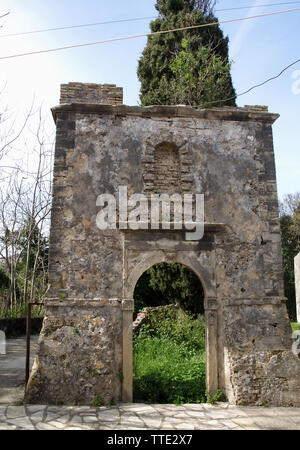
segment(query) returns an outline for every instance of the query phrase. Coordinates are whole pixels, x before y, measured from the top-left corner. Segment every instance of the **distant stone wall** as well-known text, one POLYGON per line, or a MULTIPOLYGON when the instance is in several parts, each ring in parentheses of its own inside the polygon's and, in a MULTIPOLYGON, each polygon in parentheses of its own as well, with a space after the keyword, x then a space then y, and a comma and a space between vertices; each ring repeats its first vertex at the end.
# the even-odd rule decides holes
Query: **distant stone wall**
POLYGON ((155 307, 149 307, 144 309, 139 313, 138 314, 132 326, 134 335, 135 334, 139 334, 138 333, 142 325, 146 323, 149 316, 149 313, 158 313, 164 310, 172 310, 176 309, 177 311, 180 307, 179 304, 169 304, 171 305, 167 305, 155 307))
POLYGON ((60 104, 69 103, 82 103, 89 104, 87 103, 114 105, 123 104, 123 88, 118 87, 114 84, 104 84, 102 85, 90 83, 86 83, 70 82, 70 83, 61 85, 60 100, 60 104))
POLYGON ((300 253, 298 253, 294 260, 295 276, 296 299, 297 318, 297 322, 300 323, 300 253))

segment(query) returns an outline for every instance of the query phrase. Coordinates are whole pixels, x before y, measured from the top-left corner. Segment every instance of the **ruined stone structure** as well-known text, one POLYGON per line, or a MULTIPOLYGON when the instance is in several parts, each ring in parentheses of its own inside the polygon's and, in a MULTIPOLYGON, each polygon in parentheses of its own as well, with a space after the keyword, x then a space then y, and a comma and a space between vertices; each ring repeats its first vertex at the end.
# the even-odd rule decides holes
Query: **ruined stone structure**
POLYGON ((132 326, 133 294, 136 283, 145 270, 158 262, 181 263, 193 270, 202 283, 205 295, 207 373, 207 388, 210 393, 222 388, 230 402, 238 404, 300 405, 300 360, 292 351, 291 331, 284 298, 281 256, 281 244, 271 123, 279 117, 263 107, 197 109, 185 106, 128 107, 122 104, 121 90, 112 85, 88 85, 72 83, 61 87, 61 104, 52 110, 57 129, 51 233, 50 270, 50 288, 47 295, 45 317, 39 343, 39 349, 27 388, 26 399, 29 403, 89 404, 99 396, 105 404, 119 400, 132 401, 132 326), (118 221, 116 228, 102 231, 95 225, 100 208, 96 199, 103 193, 117 194, 119 186, 127 186, 128 195, 136 193, 203 193, 205 200, 205 236, 198 241, 186 240, 185 230, 149 229, 123 229, 118 221))
POLYGON ((297 322, 300 323, 300 253, 298 253, 298 254, 294 259, 294 267, 295 279, 296 299, 296 306, 297 318, 297 322))

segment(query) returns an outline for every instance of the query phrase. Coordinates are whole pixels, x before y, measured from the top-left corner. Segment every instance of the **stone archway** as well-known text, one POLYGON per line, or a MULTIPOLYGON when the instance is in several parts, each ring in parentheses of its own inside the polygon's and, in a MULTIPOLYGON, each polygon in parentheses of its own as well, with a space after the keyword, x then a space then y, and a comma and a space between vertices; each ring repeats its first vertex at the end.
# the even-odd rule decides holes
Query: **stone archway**
POLYGON ((285 304, 281 255, 281 243, 272 130, 272 124, 280 116, 268 112, 266 107, 196 109, 188 106, 168 106, 130 107, 122 104, 122 89, 112 85, 72 83, 61 87, 61 104, 52 110, 56 125, 56 138, 49 262, 49 288, 45 302, 46 313, 39 342, 39 349, 26 390, 26 402, 33 403, 91 404, 95 396, 102 398, 104 404, 132 398, 130 349, 134 286, 141 273, 156 262, 178 262, 192 268, 204 286, 207 330, 207 384, 209 393, 221 387, 232 404, 300 405, 300 361, 292 351, 291 329, 285 304), (99 210, 98 198, 104 194, 115 198, 125 185, 129 196, 136 194, 151 195, 166 190, 171 193, 204 195, 205 211, 205 232, 202 239, 191 241, 185 239, 184 230, 151 229, 145 220, 143 230, 126 230, 127 212, 122 208, 116 213, 113 228, 101 231, 97 225, 99 210))
MULTIPOLYGON (((123 375, 122 396, 123 402, 131 402, 133 397, 132 386, 132 336, 133 304, 134 306, 133 294, 136 284, 142 274, 148 269, 154 265, 161 262, 170 263, 178 263, 187 267, 195 273, 203 287, 204 295, 204 303, 206 330, 206 388, 209 393, 215 393, 219 386, 219 366, 220 357, 218 354, 218 308, 213 281, 214 277, 214 273, 206 269, 200 264, 195 255, 191 254, 188 256, 182 252, 172 253, 165 252, 161 250, 157 250, 140 255, 140 262, 134 265, 132 269, 128 274, 125 271, 124 286, 124 292, 127 308, 123 308, 123 375)), ((125 266, 128 267, 128 260, 125 266)))

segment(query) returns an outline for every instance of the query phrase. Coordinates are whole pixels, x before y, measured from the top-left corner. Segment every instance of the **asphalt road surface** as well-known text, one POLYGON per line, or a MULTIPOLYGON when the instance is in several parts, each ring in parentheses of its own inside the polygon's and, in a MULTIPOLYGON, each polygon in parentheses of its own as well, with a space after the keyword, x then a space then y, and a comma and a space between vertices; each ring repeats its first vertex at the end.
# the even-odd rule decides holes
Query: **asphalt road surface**
MULTIPOLYGON (((10 338, 6 340, 6 355, 0 354, 0 404, 4 404, 6 405, 18 403, 24 396, 25 380, 26 343, 26 338, 25 336, 17 338, 10 338)), ((31 336, 30 367, 31 368, 33 364, 34 358, 37 348, 38 335, 31 336)))

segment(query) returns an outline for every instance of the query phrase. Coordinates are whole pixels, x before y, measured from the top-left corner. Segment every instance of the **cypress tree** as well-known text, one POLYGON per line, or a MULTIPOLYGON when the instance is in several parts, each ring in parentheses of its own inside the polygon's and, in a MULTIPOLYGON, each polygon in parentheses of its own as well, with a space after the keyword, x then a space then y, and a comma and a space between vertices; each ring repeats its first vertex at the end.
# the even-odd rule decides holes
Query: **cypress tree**
MULTIPOLYGON (((228 56, 228 38, 224 36, 222 31, 218 25, 149 36, 144 50, 138 64, 138 76, 141 83, 141 91, 140 98, 142 106, 161 104, 185 104, 202 107, 213 106, 235 105, 235 91, 233 87, 230 72, 230 64, 228 56), (227 98, 232 98, 224 103, 219 101, 227 98)), ((159 17, 150 23, 151 32, 155 32, 209 23, 217 21, 213 13, 215 1, 211 0, 157 0, 155 7, 159 13, 159 17)))

